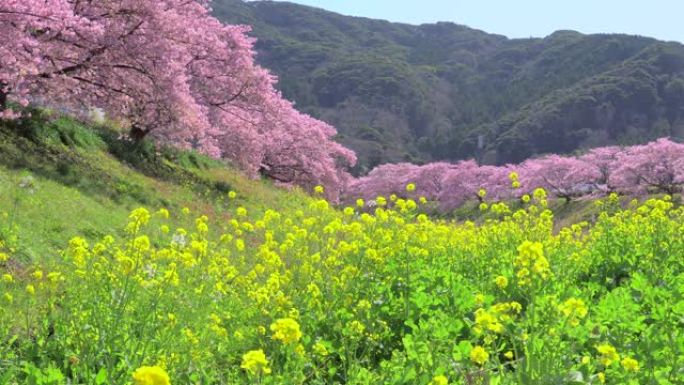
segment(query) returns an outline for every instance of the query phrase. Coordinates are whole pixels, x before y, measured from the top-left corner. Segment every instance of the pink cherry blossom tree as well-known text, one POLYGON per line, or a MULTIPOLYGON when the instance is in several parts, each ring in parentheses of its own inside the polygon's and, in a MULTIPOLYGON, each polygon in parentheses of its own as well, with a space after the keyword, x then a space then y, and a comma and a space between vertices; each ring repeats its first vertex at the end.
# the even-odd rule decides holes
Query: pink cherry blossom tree
POLYGON ((405 177, 406 184, 411 183, 415 184, 417 190, 411 195, 422 196, 430 200, 439 200, 445 187, 445 176, 457 166, 446 162, 434 162, 416 168, 407 173, 405 177))
POLYGON ((520 190, 513 187, 512 182, 509 177, 511 173, 515 171, 518 168, 512 165, 498 166, 493 166, 485 165, 480 167, 479 173, 482 179, 481 183, 482 187, 486 192, 486 199, 490 201, 501 201, 514 198, 519 196, 520 190))
POLYGON ((456 164, 444 175, 443 186, 439 199, 441 207, 446 210, 452 210, 469 200, 482 198, 478 194, 479 190, 483 188, 484 180, 485 175, 481 171, 477 163, 472 159, 467 161, 462 161, 456 164))
POLYGON ((520 168, 520 176, 522 184, 530 191, 536 188, 543 188, 552 195, 558 197, 563 198, 569 201, 574 197, 585 195, 593 191, 594 187, 601 176, 598 170, 584 161, 574 157, 564 157, 556 155, 552 155, 538 159, 532 159, 523 163, 520 168))
POLYGON ((374 197, 378 195, 402 194, 407 183, 415 183, 417 188, 415 193, 436 200, 442 210, 449 211, 471 200, 502 201, 515 198, 524 193, 530 193, 537 188, 544 188, 551 196, 568 200, 595 193, 603 194, 614 191, 629 193, 663 192, 671 194, 681 191, 684 184, 684 145, 664 138, 649 144, 624 148, 613 146, 594 149, 578 157, 553 155, 526 161, 519 165, 496 166, 478 165, 474 160, 462 161, 454 164, 440 162, 417 166, 406 163, 382 165, 374 169, 367 176, 352 180, 345 194, 347 200, 357 197, 374 197), (514 188, 509 176, 512 171, 518 174, 519 188, 514 188), (481 189, 487 193, 481 196, 481 189))
POLYGON ((77 26, 92 35, 99 33, 96 27, 83 22, 74 15, 72 9, 66 1, 58 0, 43 1, 39 0, 6 0, 0 3, 0 35, 2 39, 0 46, 0 117, 8 118, 14 116, 12 112, 7 109, 7 104, 11 99, 23 105, 29 104, 27 97, 34 80, 46 75, 46 64, 43 58, 47 55, 48 46, 42 42, 51 41, 57 41, 61 35, 68 39, 69 32, 74 30, 77 26))
POLYGON ((392 194, 400 194, 411 180, 418 166, 408 163, 399 163, 397 164, 386 164, 378 166, 369 172, 366 176, 355 179, 349 183, 345 193, 346 200, 351 200, 359 198, 370 200, 380 196, 388 197, 392 194))
POLYGON ((334 201, 338 200, 339 194, 351 177, 340 165, 352 165, 356 160, 354 153, 331 139, 337 133, 331 126, 300 113, 290 106, 282 112, 293 116, 286 116, 281 118, 279 124, 275 125, 277 129, 267 131, 264 136, 263 154, 260 166, 261 173, 281 183, 298 185, 311 190, 319 184, 327 187, 327 197, 334 201))
POLYGON ((451 210, 467 201, 471 200, 486 201, 484 200, 498 201, 512 198, 515 194, 508 176, 512 169, 508 166, 497 166, 485 165, 481 166, 472 160, 460 162, 449 168, 444 174, 439 200, 445 210, 451 210))
POLYGON ((611 183, 612 175, 618 166, 618 161, 624 151, 618 146, 608 146, 593 149, 578 158, 591 168, 592 166, 597 173, 598 171, 598 177, 596 180, 596 191, 603 193, 607 193, 615 191, 615 187, 611 183))
POLYGON ((253 39, 247 37, 248 27, 223 25, 211 15, 207 0, 96 0, 84 1, 62 0, 5 0, 0 3, 0 111, 5 119, 15 114, 6 108, 10 100, 26 105, 31 98, 40 98, 60 106, 83 108, 99 107, 110 116, 129 122, 131 138, 138 140, 149 136, 158 141, 186 148, 196 148, 211 155, 229 159, 253 176, 259 172, 287 184, 300 184, 308 188, 316 184, 325 184, 331 192, 340 190, 346 178, 343 168, 356 162, 353 153, 334 142, 335 129, 298 111, 275 90, 275 77, 254 63, 253 39))
POLYGON ((684 144, 677 143, 665 138, 647 144, 630 147, 620 154, 616 163, 616 167, 611 176, 611 182, 620 190, 633 193, 660 192, 671 194, 681 191, 684 180, 684 144))

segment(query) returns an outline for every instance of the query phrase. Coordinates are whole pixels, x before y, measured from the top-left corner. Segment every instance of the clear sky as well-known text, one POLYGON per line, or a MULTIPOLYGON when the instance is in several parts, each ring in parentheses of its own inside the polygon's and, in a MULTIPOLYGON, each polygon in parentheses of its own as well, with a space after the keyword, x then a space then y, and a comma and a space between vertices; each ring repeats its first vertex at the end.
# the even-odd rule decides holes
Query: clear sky
POLYGON ((288 0, 297 3, 309 5, 348 15, 361 16, 415 24, 450 21, 486 31, 513 37, 543 37, 558 29, 571 29, 586 33, 624 33, 648 36, 660 39, 684 42, 684 0, 288 0))

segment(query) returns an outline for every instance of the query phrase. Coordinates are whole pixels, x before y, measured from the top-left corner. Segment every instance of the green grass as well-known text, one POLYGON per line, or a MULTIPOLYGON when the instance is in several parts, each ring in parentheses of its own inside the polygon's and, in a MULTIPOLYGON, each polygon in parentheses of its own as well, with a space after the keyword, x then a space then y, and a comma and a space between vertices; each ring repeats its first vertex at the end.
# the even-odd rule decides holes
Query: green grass
MULTIPOLYGON (((300 208, 309 203, 307 196, 298 190, 288 191, 277 188, 267 181, 258 181, 247 179, 228 165, 194 152, 155 147, 151 142, 134 143, 119 139, 121 133, 111 126, 89 126, 68 117, 56 115, 45 111, 35 111, 32 117, 21 121, 0 123, 0 239, 5 239, 21 258, 29 261, 56 255, 73 236, 80 235, 93 239, 111 233, 118 234, 130 210, 143 206, 155 210, 163 207, 177 213, 184 207, 189 207, 193 213, 209 214, 214 222, 226 221, 228 205, 238 205, 246 207, 251 215, 259 215, 269 207, 278 207, 286 210, 300 208), (227 191, 236 191, 238 197, 233 202, 227 198, 227 191)), ((176 218, 179 224, 188 219, 176 218)))

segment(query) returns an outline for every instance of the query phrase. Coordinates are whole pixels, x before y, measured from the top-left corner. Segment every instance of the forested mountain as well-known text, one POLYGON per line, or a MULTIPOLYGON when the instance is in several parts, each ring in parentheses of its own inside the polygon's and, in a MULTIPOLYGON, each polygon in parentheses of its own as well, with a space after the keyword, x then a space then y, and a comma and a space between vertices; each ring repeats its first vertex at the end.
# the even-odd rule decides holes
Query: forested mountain
POLYGON ((284 2, 225 0, 214 0, 214 15, 226 22, 253 25, 252 35, 258 38, 258 61, 279 76, 282 93, 297 104, 298 108, 337 127, 340 142, 356 151, 359 157, 358 174, 380 163, 406 161, 419 163, 434 160, 454 160, 474 157, 483 163, 500 164, 519 161, 534 155, 553 152, 570 153, 580 149, 609 144, 632 144, 663 136, 684 137, 684 48, 682 44, 629 35, 586 35, 572 31, 558 31, 545 38, 511 39, 451 23, 428 24, 417 26, 341 15, 323 10, 284 2))

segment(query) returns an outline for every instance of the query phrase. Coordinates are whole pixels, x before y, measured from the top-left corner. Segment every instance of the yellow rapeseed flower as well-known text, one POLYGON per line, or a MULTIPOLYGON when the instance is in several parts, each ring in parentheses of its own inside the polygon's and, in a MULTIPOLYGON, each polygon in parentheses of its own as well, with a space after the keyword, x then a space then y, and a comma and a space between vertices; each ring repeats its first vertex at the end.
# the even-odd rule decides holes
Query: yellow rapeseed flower
POLYGON ((476 346, 471 350, 470 355, 470 359, 475 363, 481 366, 482 366, 488 361, 489 357, 489 353, 481 346, 476 346))
POLYGON ((514 261, 514 264, 518 270, 516 273, 519 285, 524 286, 531 283, 532 275, 533 274, 543 280, 548 278, 551 273, 548 261, 545 257, 542 243, 536 242, 524 241, 517 249, 519 254, 514 261))
POLYGON ((240 239, 236 239, 235 242, 235 246, 238 251, 244 251, 245 249, 245 244, 244 240, 240 239))
POLYGON ((244 217, 248 216, 247 215, 247 210, 243 207, 238 207, 236 211, 237 216, 244 217))
POLYGON ((7 273, 2 275, 2 281, 6 283, 12 283, 14 280, 12 275, 7 273))
POLYGON ((132 376, 134 381, 135 385, 170 385, 170 379, 168 375, 164 369, 158 366, 143 366, 137 369, 136 369, 132 376))
POLYGON ((271 373, 271 370, 268 366, 269 362, 262 349, 257 350, 253 350, 246 353, 242 356, 241 368, 253 375, 257 375, 262 374, 267 375, 271 373))
POLYGON ((502 333, 504 328, 503 324, 500 323, 496 315, 491 312, 481 308, 475 312, 475 323, 474 330, 477 334, 481 334, 487 331, 491 331, 495 333, 502 333))
POLYGON ((314 353, 322 357, 329 355, 329 353, 327 348, 324 344, 319 341, 320 342, 316 342, 313 346, 313 349, 314 353))
POLYGON ((145 252, 149 250, 151 245, 151 243, 149 237, 145 235, 141 235, 143 236, 136 237, 133 242, 133 248, 141 252, 145 252))
POLYGON ((124 255, 119 257, 118 256, 117 260, 122 271, 126 274, 130 273, 135 267, 135 261, 131 258, 124 255))
POLYGON ((183 336, 184 336, 186 341, 194 345, 198 345, 200 341, 199 340, 199 339, 192 330, 186 327, 187 328, 182 329, 183 336))
POLYGON ((149 221, 150 217, 151 216, 149 211, 145 208, 138 208, 134 210, 133 210, 129 216, 129 220, 136 222, 140 222, 141 224, 145 224, 149 221))
POLYGON ((318 185, 314 187, 314 192, 317 194, 323 194, 324 192, 324 187, 320 185, 318 185))
POLYGON ((288 344, 299 341, 302 336, 300 329, 300 325, 294 319, 288 318, 282 318, 284 319, 279 319, 270 325, 270 328, 273 333, 273 339, 279 340, 285 344, 288 344))
POLYGON ((417 186, 413 183, 410 183, 406 185, 406 190, 407 192, 411 192, 415 191, 416 187, 417 186))
POLYGON ((35 295, 35 287, 33 285, 29 284, 30 285, 27 285, 25 289, 28 294, 31 295, 35 295))
POLYGON ((157 211, 157 213, 158 215, 165 219, 167 219, 170 217, 170 213, 168 209, 164 208, 162 208, 157 211))
POLYGON ((559 305, 559 309, 563 315, 567 318, 570 325, 575 326, 579 325, 580 319, 584 318, 587 314, 588 310, 584 302, 581 299, 571 298, 566 301, 563 304, 559 305))
POLYGON ((427 385, 447 385, 449 384, 448 379, 446 376, 442 375, 436 375, 438 376, 434 376, 430 383, 427 385))
POLYGON ((599 372, 597 375, 597 377, 602 384, 606 382, 606 377, 604 372, 599 372))
POLYGON ((542 188, 538 188, 533 191, 533 197, 538 200, 542 200, 546 199, 547 195, 546 191, 542 188))
POLYGON ((47 274, 47 278, 51 283, 55 283, 59 281, 64 280, 64 278, 60 272, 51 272, 47 274))
POLYGON ((151 216, 150 212, 144 208, 138 208, 131 212, 129 216, 130 221, 127 226, 126 230, 130 233, 137 233, 140 229, 140 228, 148 223, 151 216))
POLYGON ((601 363, 605 366, 610 366, 615 362, 619 361, 620 357, 616 350, 612 345, 608 344, 602 344, 596 347, 597 350, 601 355, 599 359, 601 363))
POLYGON ((228 194, 229 199, 233 200, 234 199, 237 197, 237 193, 234 191, 229 191, 228 194))
POLYGON ((621 362, 622 365, 625 370, 625 371, 632 372, 638 372, 640 368, 639 365, 638 361, 630 357, 625 357, 621 362))
POLYGON ((365 327, 362 323, 357 320, 352 320, 348 325, 348 327, 351 333, 352 333, 356 336, 362 336, 365 331, 365 327))
POLYGON ((495 283, 499 288, 503 289, 507 287, 508 285, 508 281, 507 277, 503 276, 497 276, 495 279, 495 283))

